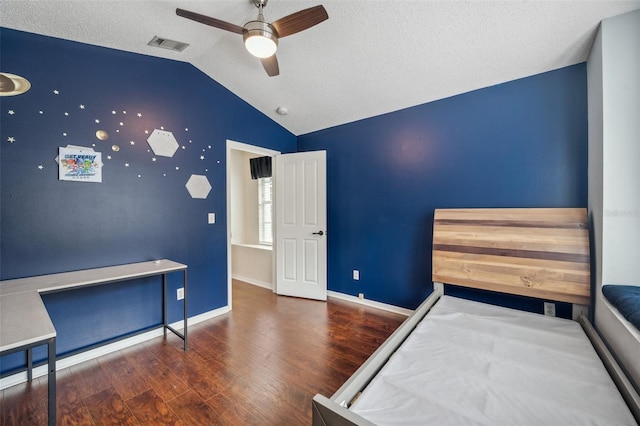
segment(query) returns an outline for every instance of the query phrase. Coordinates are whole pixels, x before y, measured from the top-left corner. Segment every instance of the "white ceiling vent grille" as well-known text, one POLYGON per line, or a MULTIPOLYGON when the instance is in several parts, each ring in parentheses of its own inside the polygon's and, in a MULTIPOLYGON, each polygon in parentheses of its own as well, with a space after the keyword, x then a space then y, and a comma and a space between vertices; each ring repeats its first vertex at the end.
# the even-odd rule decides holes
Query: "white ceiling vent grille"
POLYGON ((152 40, 147 44, 150 46, 159 47, 171 50, 180 52, 184 50, 190 44, 186 43, 177 41, 159 37, 155 35, 152 40))

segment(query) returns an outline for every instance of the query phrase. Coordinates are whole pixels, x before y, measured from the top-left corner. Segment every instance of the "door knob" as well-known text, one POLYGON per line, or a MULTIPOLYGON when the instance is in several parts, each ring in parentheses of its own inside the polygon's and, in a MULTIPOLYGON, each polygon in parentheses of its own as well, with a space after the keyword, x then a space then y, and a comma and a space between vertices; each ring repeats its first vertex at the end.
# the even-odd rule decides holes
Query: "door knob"
POLYGON ((324 233, 321 229, 321 231, 312 233, 313 235, 317 235, 322 236, 324 235, 324 233))

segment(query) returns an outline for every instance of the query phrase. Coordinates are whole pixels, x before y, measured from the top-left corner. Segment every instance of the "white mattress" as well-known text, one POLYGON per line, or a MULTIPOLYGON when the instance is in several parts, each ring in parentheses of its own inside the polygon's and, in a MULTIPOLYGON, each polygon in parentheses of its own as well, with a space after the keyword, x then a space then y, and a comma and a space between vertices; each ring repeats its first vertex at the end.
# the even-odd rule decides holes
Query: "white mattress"
POLYGON ((636 425, 633 417, 578 322, 555 318, 449 297, 443 296, 349 409, 377 425, 575 425, 636 425))

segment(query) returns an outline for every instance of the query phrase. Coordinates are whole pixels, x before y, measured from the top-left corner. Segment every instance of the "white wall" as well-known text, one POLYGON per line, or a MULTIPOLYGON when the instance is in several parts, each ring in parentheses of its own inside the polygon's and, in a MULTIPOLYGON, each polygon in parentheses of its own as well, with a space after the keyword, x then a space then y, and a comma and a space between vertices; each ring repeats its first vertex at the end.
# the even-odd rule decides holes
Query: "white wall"
POLYGON ((254 246, 236 245, 232 245, 232 277, 248 283, 272 289, 273 287, 273 252, 269 249, 254 246))
POLYGON ((602 284, 619 284, 640 285, 640 13, 640 9, 630 13, 607 19, 602 22, 587 64, 589 105, 589 210, 593 228, 593 244, 595 268, 595 323, 617 356, 629 371, 633 380, 640 386, 640 363, 637 358, 640 353, 640 333, 621 321, 603 300, 601 289, 602 284))
POLYGON ((640 285, 640 10, 620 16, 605 20, 602 25, 603 85, 604 89, 603 104, 604 119, 603 128, 603 205, 604 209, 603 228, 603 283, 640 285))
POLYGON ((231 171, 230 194, 232 206, 231 207, 231 220, 232 244, 258 244, 258 209, 257 205, 258 189, 257 180, 252 180, 250 176, 250 169, 249 160, 260 155, 238 150, 231 150, 231 171))
POLYGON ((250 176, 250 159, 260 156, 249 152, 244 152, 242 176, 244 183, 244 204, 245 208, 244 213, 244 220, 245 234, 244 243, 253 244, 258 244, 258 206, 257 202, 258 198, 258 184, 257 180, 252 180, 250 176))
POLYGON ((231 237, 232 243, 244 242, 245 238, 244 215, 245 208, 244 183, 242 176, 244 171, 242 165, 244 157, 244 152, 237 150, 231 150, 229 170, 230 170, 229 189, 229 193, 231 208, 230 222, 231 228, 231 237))

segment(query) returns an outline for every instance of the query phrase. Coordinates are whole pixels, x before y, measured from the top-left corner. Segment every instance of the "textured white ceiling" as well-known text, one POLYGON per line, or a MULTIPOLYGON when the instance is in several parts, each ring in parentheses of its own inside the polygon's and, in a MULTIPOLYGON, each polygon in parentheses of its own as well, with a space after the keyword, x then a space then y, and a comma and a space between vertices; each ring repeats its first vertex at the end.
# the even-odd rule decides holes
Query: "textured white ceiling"
POLYGON ((298 135, 381 114, 585 61, 599 22, 604 18, 640 8, 640 1, 424 1, 270 0, 264 16, 270 22, 302 9, 322 3, 330 16, 328 20, 308 30, 280 40, 278 54, 281 75, 268 78, 259 61, 244 50, 241 36, 178 17, 174 11, 178 7, 241 25, 257 16, 257 10, 250 0, 211 1, 75 0, 0 0, 0 26, 139 53, 189 62, 292 132, 298 135), (181 53, 146 46, 153 35, 190 43, 189 47, 181 53), (287 106, 290 115, 280 116, 275 112, 279 106, 287 106))

